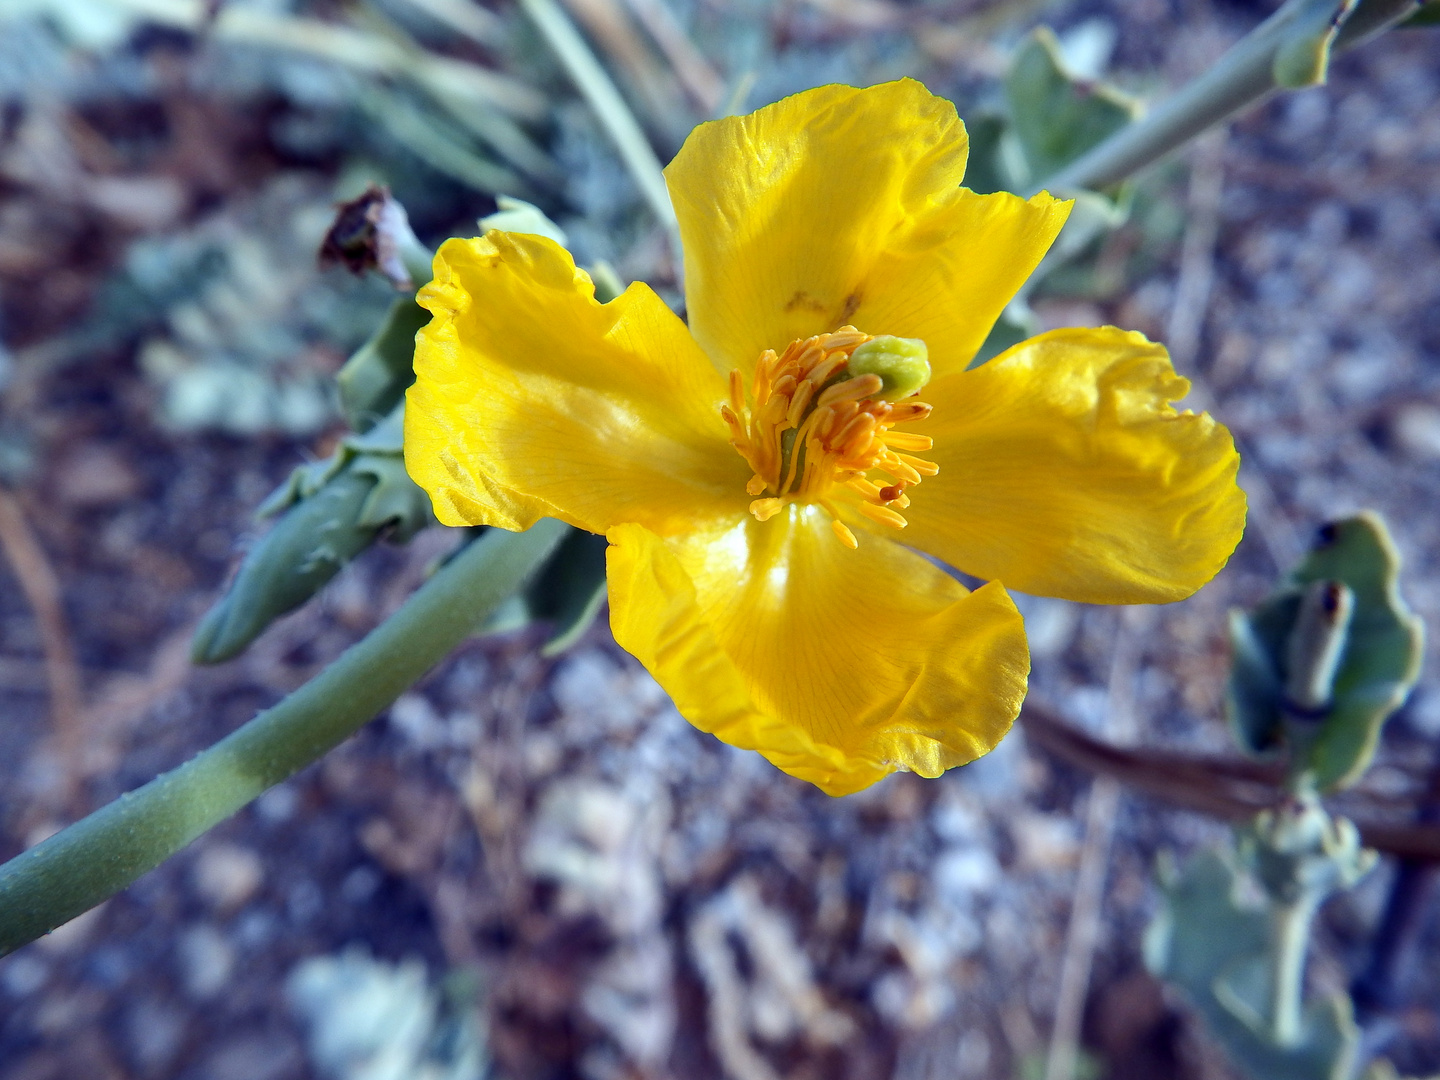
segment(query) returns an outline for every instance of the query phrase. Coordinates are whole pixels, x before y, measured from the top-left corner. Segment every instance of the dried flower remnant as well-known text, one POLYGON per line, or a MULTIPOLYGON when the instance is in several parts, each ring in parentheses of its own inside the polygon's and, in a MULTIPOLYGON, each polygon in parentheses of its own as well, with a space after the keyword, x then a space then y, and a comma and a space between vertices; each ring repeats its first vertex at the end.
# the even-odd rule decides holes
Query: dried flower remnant
POLYGON ((411 291, 416 287, 407 264, 407 255, 420 246, 411 229, 405 209, 384 186, 372 185, 359 196, 338 206, 335 220, 326 234, 320 249, 321 265, 339 263, 357 277, 372 269, 378 271, 399 291, 411 291))

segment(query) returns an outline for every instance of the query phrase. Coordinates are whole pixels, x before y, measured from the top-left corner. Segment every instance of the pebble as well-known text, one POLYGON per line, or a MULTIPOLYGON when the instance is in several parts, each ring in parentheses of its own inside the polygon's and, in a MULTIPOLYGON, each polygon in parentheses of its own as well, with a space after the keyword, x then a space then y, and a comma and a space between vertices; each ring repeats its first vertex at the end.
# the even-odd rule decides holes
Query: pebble
POLYGON ((223 912, 234 911, 253 898, 263 884, 264 870, 262 860, 253 850, 224 842, 209 844, 200 851, 192 871, 192 879, 196 891, 213 906, 223 912))
POLYGON ((1390 430, 1394 441, 1407 455, 1419 461, 1429 461, 1440 460, 1440 409, 1433 405, 1417 403, 1407 405, 1398 410, 1391 421, 1390 430))
POLYGON ((1017 862, 1022 869, 1045 871, 1065 870, 1074 866, 1078 857, 1079 843, 1077 823, 1070 818, 1030 811, 1025 811, 1011 816, 1009 823, 1011 834, 1017 849, 1017 862))
POLYGON ((256 812, 267 824, 281 824, 293 818, 299 806, 300 796, 294 785, 287 783, 283 783, 268 790, 257 799, 255 805, 256 812))
POLYGON ((25 951, 7 960, 4 964, 0 964, 0 984, 9 995, 18 998, 24 998, 40 989, 48 979, 51 971, 50 965, 31 951, 25 951))
POLYGON ((83 913, 38 940, 37 945, 43 950, 56 953, 69 952, 86 943, 90 937, 106 905, 102 904, 83 913))
POLYGON ((968 904, 976 895, 989 892, 999 879, 1001 871, 998 861, 988 848, 975 846, 946 849, 936 860, 932 872, 935 887, 941 898, 951 903, 968 904))
POLYGON ((193 998, 203 1001, 215 996, 228 984, 234 971, 236 960, 236 951, 219 929, 212 924, 204 923, 189 928, 182 933, 178 942, 178 955, 181 971, 181 980, 188 994, 193 998))
POLYGON ((1012 597, 1023 618, 1032 659, 1041 659, 1059 656, 1068 648, 1079 626, 1079 614, 1075 604, 1062 600, 1011 593, 1012 597))
POLYGON ((125 1015, 124 1029, 127 1047, 134 1059, 140 1073, 153 1076, 167 1075, 181 1046, 187 1026, 186 1017, 175 1008, 155 999, 143 998, 131 1005, 125 1015))
POLYGON ((203 1069, 197 1074, 209 1080, 278 1080, 282 1077, 299 1075, 302 1067, 299 1050, 292 1042, 275 1038, 274 1032, 258 1032, 239 1036, 221 1045, 207 1060, 203 1069))
POLYGON ((54 493, 61 503, 77 509, 95 509, 113 506, 135 498, 141 491, 143 485, 140 477, 115 448, 103 444, 87 443, 77 448, 64 458, 58 467, 54 482, 54 493))
POLYGON ((292 921, 299 924, 308 923, 322 913, 325 904, 324 895, 319 886, 312 880, 306 879, 294 883, 289 890, 286 901, 287 913, 292 921))
POLYGON ((350 903, 359 904, 366 902, 375 894, 382 881, 381 874, 373 866, 361 864, 349 872, 341 882, 340 893, 341 898, 350 903))
POLYGON ((444 746, 448 741, 446 727, 439 714, 425 696, 418 693, 406 693, 397 698, 389 711, 389 722, 411 746, 419 750, 432 750, 444 746))

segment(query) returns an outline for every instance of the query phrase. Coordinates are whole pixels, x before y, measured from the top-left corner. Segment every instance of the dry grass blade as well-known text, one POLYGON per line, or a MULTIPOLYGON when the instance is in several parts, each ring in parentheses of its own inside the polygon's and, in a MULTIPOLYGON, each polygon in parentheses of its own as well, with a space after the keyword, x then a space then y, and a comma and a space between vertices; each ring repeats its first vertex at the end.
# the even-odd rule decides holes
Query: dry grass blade
POLYGON ((663 0, 626 0, 627 6, 644 27, 669 62, 676 78, 706 115, 715 116, 725 101, 725 80, 692 42, 663 0))
POLYGON ((473 152, 464 143, 463 138, 446 132, 444 122, 428 116, 396 94, 379 88, 372 88, 357 94, 357 103, 362 110, 383 126, 395 140, 437 171, 477 190, 492 194, 512 194, 520 197, 533 196, 532 188, 514 172, 473 152))
POLYGON ((408 0, 413 6, 479 44, 490 46, 503 46, 505 39, 504 27, 500 19, 486 8, 467 0, 408 0))
POLYGON ((521 0, 522 6, 591 107, 616 148, 649 205, 669 236, 678 268, 680 264, 678 224, 664 179, 662 166, 639 124, 615 85, 574 26, 553 0, 521 0))
POLYGON ((651 129, 678 135, 682 122, 677 126, 681 92, 680 86, 669 69, 660 62, 637 29, 624 8, 615 0, 565 0, 565 6, 611 62, 611 69, 618 72, 651 129))
POLYGON ((38 622, 45 658, 46 680, 50 697, 51 719, 58 749, 63 759, 68 760, 78 744, 83 697, 80 675, 63 609, 60 584, 51 564, 28 522, 20 501, 8 490, 0 487, 0 545, 38 622))
MULTIPOLYGON (((533 141, 515 121, 498 110, 478 109, 464 97, 441 92, 432 95, 454 120, 528 176, 556 186, 563 180, 563 174, 550 155, 533 141)), ((499 22, 488 10, 462 0, 408 0, 412 5, 456 33, 482 46, 494 48, 503 45, 503 35, 499 22)), ((387 20, 383 24, 387 36, 401 44, 417 59, 412 68, 412 75, 417 77, 424 65, 425 50, 397 25, 387 20)), ((378 12, 368 11, 369 18, 379 20, 378 12)), ((514 190, 505 189, 505 194, 516 194, 514 190)))
POLYGON ((544 119, 549 104, 541 93, 511 78, 464 61, 423 51, 418 55, 396 42, 363 30, 314 19, 277 14, 247 7, 225 6, 212 20, 204 0, 114 0, 116 6, 156 23, 196 32, 205 32, 217 39, 301 52, 370 74, 413 78, 432 93, 451 95, 525 119, 544 119))
MULTIPOLYGON (((1095 950, 1099 941, 1105 882, 1121 795, 1119 784, 1112 776, 1100 775, 1093 782, 1088 799, 1084 841, 1062 961, 1054 1020, 1046 1063, 1045 1080, 1074 1080, 1079 1054, 1080 1031, 1095 950)), ((1142 626, 1149 616, 1145 609, 1133 608, 1121 613, 1110 672, 1106 716, 1110 733, 1126 742, 1133 737, 1135 725, 1133 701, 1142 626)))

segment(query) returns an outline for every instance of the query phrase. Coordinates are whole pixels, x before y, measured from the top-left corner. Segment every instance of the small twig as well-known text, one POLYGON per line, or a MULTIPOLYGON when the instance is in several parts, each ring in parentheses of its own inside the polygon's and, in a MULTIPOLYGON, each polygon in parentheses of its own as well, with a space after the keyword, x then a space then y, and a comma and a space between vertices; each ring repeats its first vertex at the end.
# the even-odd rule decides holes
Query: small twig
MULTIPOLYGON (((1100 930, 1104 886, 1121 794, 1117 779, 1101 774, 1094 781, 1088 798, 1085 833, 1063 957, 1044 1080, 1074 1080, 1084 1006, 1100 930)), ((1119 631, 1115 641, 1108 687, 1106 716, 1111 735, 1126 741, 1133 737, 1134 723, 1133 693, 1139 652, 1139 621, 1149 615, 1147 609, 1133 608, 1121 613, 1119 631)))
POLYGON ((19 500, 9 491, 0 486, 0 544, 38 623, 44 652, 46 677, 50 700, 51 721, 60 758, 68 763, 78 745, 83 698, 81 679, 63 609, 61 588, 57 577, 41 545, 29 525, 19 500))

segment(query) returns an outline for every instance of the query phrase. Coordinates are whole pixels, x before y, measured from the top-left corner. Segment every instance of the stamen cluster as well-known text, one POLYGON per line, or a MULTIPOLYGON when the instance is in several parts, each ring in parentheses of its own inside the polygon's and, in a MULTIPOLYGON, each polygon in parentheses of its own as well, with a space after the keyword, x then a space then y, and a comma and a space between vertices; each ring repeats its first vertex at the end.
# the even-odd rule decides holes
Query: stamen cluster
POLYGON ((730 372, 730 402, 719 409, 732 434, 731 443, 755 471, 746 491, 756 498, 748 509, 763 522, 794 501, 818 503, 831 515, 833 532, 847 547, 858 547, 853 533, 840 519, 834 501, 834 488, 841 484, 857 495, 856 510, 874 522, 898 529, 908 524, 899 511, 910 505, 905 489, 938 472, 938 466, 908 452, 930 450, 933 441, 926 436, 892 430, 895 425, 927 418, 933 407, 912 397, 892 403, 880 397, 885 383, 878 374, 852 374, 847 367, 854 351, 873 338, 848 325, 834 332, 792 342, 780 355, 769 349, 758 360, 748 405, 739 371, 730 372), (871 470, 881 472, 891 482, 879 485, 866 477, 871 470))

